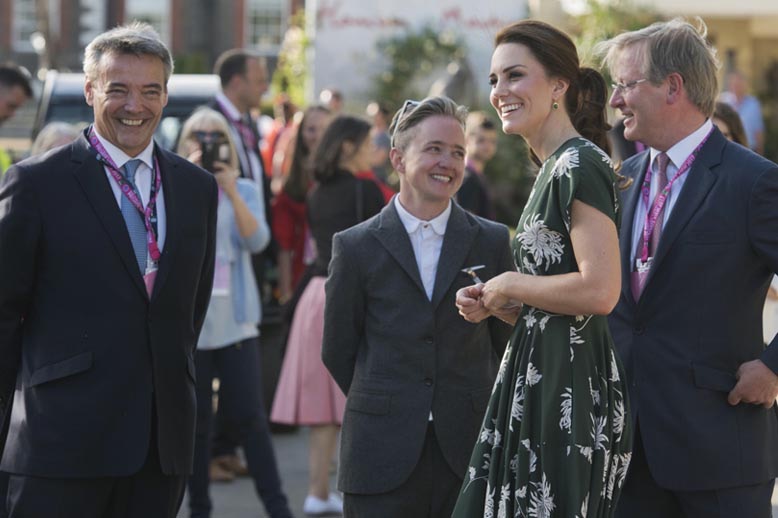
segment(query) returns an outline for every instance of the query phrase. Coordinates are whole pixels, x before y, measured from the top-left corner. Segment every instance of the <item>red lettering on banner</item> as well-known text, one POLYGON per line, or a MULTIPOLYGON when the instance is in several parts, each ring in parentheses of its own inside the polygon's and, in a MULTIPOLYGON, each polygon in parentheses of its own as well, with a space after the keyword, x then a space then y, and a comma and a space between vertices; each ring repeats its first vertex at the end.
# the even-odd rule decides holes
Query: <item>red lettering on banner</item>
MULTIPOLYGON (((330 2, 323 0, 317 11, 317 26, 333 29, 362 28, 370 29, 389 28, 406 28, 412 26, 408 20, 394 16, 387 17, 381 16, 354 16, 341 13, 342 1, 334 0, 330 2)), ((504 21, 494 16, 487 18, 480 18, 476 16, 465 17, 460 7, 453 7, 442 11, 439 20, 440 25, 454 24, 468 29, 491 30, 497 30, 505 25, 504 21)))

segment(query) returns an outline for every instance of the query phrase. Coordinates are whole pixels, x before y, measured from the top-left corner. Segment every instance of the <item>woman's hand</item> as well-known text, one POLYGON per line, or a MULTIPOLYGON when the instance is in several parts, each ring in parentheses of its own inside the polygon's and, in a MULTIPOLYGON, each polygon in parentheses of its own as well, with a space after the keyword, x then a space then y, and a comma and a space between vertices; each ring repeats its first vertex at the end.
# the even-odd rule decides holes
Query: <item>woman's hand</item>
POLYGON ((237 180, 239 176, 239 172, 235 169, 230 168, 228 164, 218 161, 214 161, 214 167, 216 170, 214 176, 220 189, 232 200, 238 195, 237 186, 237 180))
POLYGON ((506 308, 511 308, 517 305, 516 301, 512 301, 506 294, 511 283, 515 281, 518 274, 514 272, 505 272, 485 282, 481 294, 482 305, 491 313, 496 314, 506 308))
POLYGON ((484 308, 481 299, 481 294, 484 284, 476 284, 476 285, 464 287, 457 291, 456 296, 456 306, 460 315, 467 321, 473 323, 477 323, 490 316, 489 311, 484 308))

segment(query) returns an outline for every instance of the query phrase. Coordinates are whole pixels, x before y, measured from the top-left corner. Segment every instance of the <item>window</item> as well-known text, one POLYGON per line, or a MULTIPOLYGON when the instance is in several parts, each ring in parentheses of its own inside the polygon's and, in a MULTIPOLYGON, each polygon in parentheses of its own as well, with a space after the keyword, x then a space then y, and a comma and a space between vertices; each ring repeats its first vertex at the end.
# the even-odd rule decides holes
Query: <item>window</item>
POLYGON ((246 34, 248 40, 246 46, 253 48, 261 54, 274 56, 278 54, 284 34, 286 30, 288 14, 288 0, 247 0, 247 27, 246 34))
POLYGON ((136 20, 150 24, 159 34, 163 42, 170 46, 171 41, 170 8, 170 0, 134 0, 130 2, 125 2, 126 8, 125 19, 127 23, 136 20))
POLYGON ((35 0, 14 0, 12 6, 12 21, 13 47, 16 52, 34 52, 30 37, 37 29, 37 22, 35 8, 35 0))

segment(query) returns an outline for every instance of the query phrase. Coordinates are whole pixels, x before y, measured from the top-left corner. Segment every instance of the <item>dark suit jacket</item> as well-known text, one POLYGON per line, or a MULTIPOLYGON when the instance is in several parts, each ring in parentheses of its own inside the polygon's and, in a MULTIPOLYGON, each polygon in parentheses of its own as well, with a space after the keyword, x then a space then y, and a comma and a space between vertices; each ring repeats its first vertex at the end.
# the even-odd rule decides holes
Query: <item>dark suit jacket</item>
POLYGON ((152 424, 152 413, 156 413, 156 429, 161 467, 166 474, 186 474, 191 470, 195 420, 194 351, 210 297, 213 269, 217 190, 212 176, 174 154, 157 148, 166 210, 166 240, 152 297, 148 297, 132 248, 126 226, 103 169, 82 137, 40 158, 25 161, 10 169, 0 190, 0 388, 14 393, 10 429, 0 465, 2 471, 44 477, 85 477, 126 476, 139 470, 147 456, 152 424))
POLYGON ((454 203, 443 241, 432 300, 428 299, 421 280, 411 242, 392 201, 378 215, 333 237, 333 254, 327 286, 322 359, 347 397, 342 433, 339 490, 363 494, 382 493, 396 488, 409 477, 421 454, 431 410, 434 417, 435 432, 442 451, 452 470, 461 476, 465 474, 502 355, 510 333, 510 327, 494 318, 472 325, 456 313, 455 292, 473 282, 459 270, 468 266, 485 265, 478 273, 484 281, 513 268, 506 227, 470 215, 454 203))
POLYGON ((744 403, 733 407, 727 403, 727 394, 735 386, 735 373, 741 363, 758 358, 778 373, 778 346, 775 339, 766 350, 762 341, 762 307, 773 272, 778 272, 778 166, 727 140, 715 129, 695 161, 661 236, 653 268, 638 304, 630 293, 630 248, 635 207, 640 201, 640 186, 648 164, 647 150, 624 163, 622 173, 635 179, 630 189, 623 193, 624 216, 620 234, 623 273, 621 298, 609 320, 614 341, 625 367, 630 388, 632 415, 637 419, 648 462, 655 480, 665 488, 688 491, 757 484, 778 475, 778 421, 775 410, 744 403))

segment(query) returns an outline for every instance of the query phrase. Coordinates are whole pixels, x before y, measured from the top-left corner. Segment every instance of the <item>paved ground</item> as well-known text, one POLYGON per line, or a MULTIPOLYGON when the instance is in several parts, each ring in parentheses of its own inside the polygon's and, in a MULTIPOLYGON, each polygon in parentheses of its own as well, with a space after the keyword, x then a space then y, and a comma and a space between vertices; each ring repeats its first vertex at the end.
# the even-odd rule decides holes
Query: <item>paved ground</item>
MULTIPOLYGON (((275 434, 273 439, 284 489, 288 496, 293 513, 298 517, 303 518, 302 507, 303 501, 307 493, 307 474, 308 436, 307 429, 302 428, 293 433, 275 434)), ((211 484, 211 494, 214 506, 212 518, 258 518, 267 516, 254 490, 251 480, 243 478, 230 483, 211 484)), ((188 507, 186 499, 178 516, 178 518, 189 518, 188 507)), ((333 474, 332 484, 333 490, 336 485, 333 474)))
MULTIPOLYGON (((273 437, 285 491, 287 492, 293 511, 298 518, 303 518, 302 506, 307 490, 307 429, 301 428, 298 432, 286 434, 277 434, 273 437)), ((213 518, 262 518, 267 517, 254 491, 253 486, 248 479, 239 479, 234 482, 227 484, 217 484, 211 486, 212 496, 214 503, 213 518)), ((773 497, 773 518, 778 518, 778 487, 773 497)), ((186 500, 179 514, 179 518, 189 518, 186 500)))

